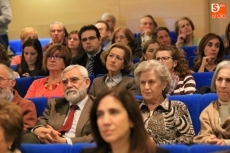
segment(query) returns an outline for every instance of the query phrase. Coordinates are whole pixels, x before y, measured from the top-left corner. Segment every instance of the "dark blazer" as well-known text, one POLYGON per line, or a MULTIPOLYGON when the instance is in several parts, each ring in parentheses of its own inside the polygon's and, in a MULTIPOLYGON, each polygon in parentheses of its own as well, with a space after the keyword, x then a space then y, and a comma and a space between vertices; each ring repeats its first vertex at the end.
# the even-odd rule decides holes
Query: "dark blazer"
MULTIPOLYGON (((96 148, 86 148, 82 149, 80 153, 97 153, 96 150, 96 148)), ((157 147, 156 148, 156 149, 155 153, 169 153, 169 151, 168 150, 157 147)))
MULTIPOLYGON (((54 99, 49 99, 45 109, 43 113, 43 116, 39 117, 35 126, 46 126, 47 124, 51 126, 56 130, 58 130, 63 124, 68 112, 69 108, 69 102, 64 98, 56 98, 54 99)), ((89 96, 89 97, 81 113, 79 120, 77 124, 75 137, 71 139, 73 143, 84 142, 92 142, 93 140, 92 136, 91 135, 91 127, 89 119, 89 115, 91 107, 93 102, 93 98, 89 96)))
MULTIPOLYGON (((95 58, 94 69, 94 74, 95 78, 98 74, 107 74, 107 70, 105 66, 102 62, 100 58, 100 56, 103 51, 102 49, 96 56, 95 58)), ((86 52, 83 56, 77 59, 73 59, 72 64, 76 64, 81 65, 85 67, 86 67, 86 65, 88 57, 86 52)))
MULTIPOLYGON (((109 89, 106 85, 105 82, 105 78, 106 80, 107 75, 99 77, 98 77, 94 79, 89 91, 89 95, 91 95, 97 97, 100 93, 109 89)), ((122 80, 121 81, 117 86, 117 87, 121 87, 124 88, 129 91, 134 95, 140 95, 139 87, 136 83, 133 77, 126 76, 122 76, 122 80)))

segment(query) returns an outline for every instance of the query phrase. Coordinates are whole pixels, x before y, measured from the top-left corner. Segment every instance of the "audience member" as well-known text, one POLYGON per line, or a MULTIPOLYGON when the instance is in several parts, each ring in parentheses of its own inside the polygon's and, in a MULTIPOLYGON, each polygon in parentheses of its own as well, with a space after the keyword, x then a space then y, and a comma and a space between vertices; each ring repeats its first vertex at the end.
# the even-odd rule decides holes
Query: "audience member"
POLYGON ((153 39, 157 40, 160 45, 165 45, 169 46, 171 45, 175 45, 175 41, 174 43, 173 41, 170 37, 168 28, 164 27, 159 27, 155 29, 153 33, 153 39))
POLYGON ((79 37, 81 41, 82 46, 86 53, 80 58, 73 61, 72 60, 72 64, 78 64, 84 66, 88 71, 89 75, 93 75, 96 76, 99 74, 106 74, 107 72, 106 68, 105 67, 101 61, 100 56, 103 51, 101 48, 100 41, 100 34, 98 28, 93 25, 86 25, 82 27, 79 32, 79 37))
POLYGON ((162 45, 154 54, 154 59, 155 59, 163 63, 169 71, 171 74, 172 80, 168 94, 171 95, 183 95, 192 94, 195 92, 196 88, 196 83, 193 76, 192 76, 187 63, 184 52, 180 51, 176 46, 168 46, 162 45))
POLYGON ((230 117, 229 119, 230 114, 229 110, 230 102, 230 94, 229 96, 230 89, 230 85, 229 81, 230 75, 230 61, 223 61, 217 65, 216 71, 214 73, 211 84, 211 89, 212 91, 217 93, 218 99, 212 102, 204 109, 200 115, 200 119, 201 127, 200 131, 196 137, 194 137, 194 142, 197 143, 203 143, 219 145, 230 145, 229 135, 230 135, 229 129, 230 127, 230 117))
POLYGON ((41 97, 45 97, 49 98, 54 97, 63 97, 64 94, 62 88, 63 88, 63 84, 61 82, 61 74, 64 68, 68 66, 71 62, 71 60, 72 60, 70 51, 64 46, 59 44, 54 44, 49 47, 46 52, 43 59, 43 68, 50 74, 47 77, 35 80, 30 86, 25 97, 26 98, 41 97))
POLYGON ((140 19, 140 23, 138 28, 139 28, 141 36, 140 34, 140 37, 137 37, 136 42, 137 40, 137 45, 140 47, 142 47, 144 43, 152 38, 153 32, 157 27, 157 24, 153 17, 150 15, 146 15, 144 16, 140 19))
POLYGON ((147 131, 157 145, 166 144, 178 144, 182 143, 189 144, 191 143, 194 135, 195 135, 190 115, 188 110, 185 104, 179 101, 169 100, 166 95, 170 89, 171 79, 171 75, 169 71, 166 66, 164 66, 161 62, 154 60, 150 60, 141 62, 134 72, 135 79, 138 84, 140 84, 140 88, 143 99, 140 103, 140 108, 143 115, 144 124, 147 131))
POLYGON ((42 47, 39 40, 38 39, 30 38, 26 40, 23 45, 23 49, 22 53, 21 64, 18 65, 16 69, 17 72, 19 73, 20 77, 39 76, 41 76, 46 75, 44 71, 42 69, 42 64, 43 54, 42 47))
POLYGON ((23 114, 23 121, 24 125, 23 127, 23 131, 24 131, 28 130, 26 129, 32 127, 35 125, 37 119, 36 110, 34 103, 27 99, 22 98, 15 89, 13 89, 16 83, 14 75, 11 69, 5 65, 1 64, 0 65, 0 70, 1 68, 0 75, 0 91, 1 89, 0 95, 0 99, 4 99, 13 103, 21 107, 23 114))
POLYGON ((46 51, 49 47, 50 46, 54 44, 60 44, 66 46, 66 39, 65 39, 68 35, 68 33, 63 24, 63 23, 56 21, 52 22, 50 25, 50 29, 49 33, 51 38, 51 42, 48 44, 47 44, 43 47, 43 51, 46 52, 46 51))
POLYGON ((142 56, 142 52, 141 48, 137 46, 137 44, 135 40, 135 38, 132 32, 129 28, 125 27, 118 27, 114 32, 112 38, 112 44, 117 43, 122 43, 130 47, 131 48, 133 57, 131 58, 140 58, 142 56))
POLYGON ((205 35, 201 40, 198 47, 197 56, 194 62, 194 66, 191 69, 192 72, 206 72, 215 71, 217 64, 224 60, 225 53, 224 48, 224 44, 220 36, 217 35, 213 33, 209 33, 205 35))
MULTIPOLYGON (((39 39, 38 38, 38 34, 36 30, 34 28, 30 27, 27 27, 23 29, 20 35, 21 44, 23 45, 25 41, 29 38, 39 39)), ((18 55, 14 57, 13 58, 11 61, 11 65, 17 65, 21 63, 21 58, 22 56, 20 55, 18 55)))
POLYGON ((111 32, 110 32, 108 23, 102 20, 98 20, 100 21, 97 21, 95 25, 98 29, 100 33, 101 43, 102 50, 106 50, 110 47, 111 43, 110 36, 111 36, 111 32))
POLYGON ((230 55, 230 22, 229 22, 226 28, 225 33, 224 42, 226 55, 230 55))
POLYGON ((0 44, 2 44, 5 48, 6 51, 7 49, 9 44, 8 39, 8 25, 11 21, 12 17, 11 7, 10 4, 10 0, 2 0, 4 1, 0 1, 0 44))
POLYGON ((108 26, 109 24, 109 30, 111 31, 111 35, 113 33, 116 25, 116 18, 114 17, 115 16, 109 13, 105 13, 101 16, 101 20, 105 20, 103 21, 107 22, 108 26))
POLYGON ((75 31, 71 31, 68 36, 68 44, 67 42, 68 47, 70 50, 72 54, 72 61, 73 61, 79 58, 85 53, 81 46, 78 34, 78 32, 76 29, 75 31))
MULTIPOLYGON (((8 56, 4 46, 1 44, 0 45, 0 63, 5 65, 9 67, 10 67, 10 61, 9 56, 8 56)), ((17 72, 13 71, 13 73, 15 78, 20 78, 19 74, 17 72)))
POLYGON ((1 153, 22 153, 17 149, 20 149, 21 141, 21 137, 23 128, 23 124, 22 111, 20 107, 16 105, 5 100, 1 99, 0 102, 0 133, 1 145, 0 143, 1 149, 1 153))
POLYGON ((63 70, 62 75, 63 90, 65 97, 61 98, 49 99, 47 106, 43 112, 43 116, 39 117, 37 122, 31 133, 28 133, 23 136, 23 143, 56 143, 65 143, 72 144, 82 142, 90 142, 93 140, 91 134, 91 129, 89 119, 89 114, 93 101, 92 97, 87 95, 87 89, 90 84, 90 80, 88 77, 88 73, 86 69, 82 66, 78 65, 72 65, 67 67, 63 70))
POLYGON ((105 64, 108 71, 108 74, 98 77, 94 79, 90 89, 89 94, 96 97, 101 93, 106 90, 113 87, 120 87, 124 88, 129 91, 134 95, 139 95, 139 88, 135 82, 134 78, 126 75, 131 73, 133 67, 132 58, 132 53, 129 47, 125 45, 119 43, 115 43, 110 47, 106 53, 102 54, 101 59, 104 64, 105 64))
POLYGON ((193 32, 195 29, 195 27, 192 21, 192 20, 187 17, 183 17, 179 19, 175 22, 175 31, 178 36, 177 43, 176 41, 176 46, 179 48, 185 46, 198 46, 200 41, 200 38, 195 38, 193 32))
POLYGON ((140 111, 136 102, 132 95, 127 90, 120 88, 115 88, 105 92, 99 96, 97 98, 93 104, 90 114, 90 120, 92 127, 92 133, 94 137, 97 147, 84 149, 80 153, 106 153, 110 152, 117 153, 150 153, 164 153, 169 151, 159 148, 155 146, 155 145, 150 138, 145 129, 143 123, 142 117, 140 111))

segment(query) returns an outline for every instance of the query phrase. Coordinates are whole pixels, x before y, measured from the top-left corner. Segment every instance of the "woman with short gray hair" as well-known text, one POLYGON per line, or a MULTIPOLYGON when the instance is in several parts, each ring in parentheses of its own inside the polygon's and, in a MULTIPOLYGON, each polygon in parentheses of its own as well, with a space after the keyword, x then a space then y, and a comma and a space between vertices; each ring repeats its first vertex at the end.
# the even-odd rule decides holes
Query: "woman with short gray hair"
POLYGON ((190 115, 188 110, 185 104, 179 101, 172 101, 168 99, 166 95, 170 89, 171 77, 169 70, 161 62, 154 60, 150 60, 141 62, 134 72, 135 80, 139 84, 141 93, 144 99, 140 103, 140 108, 143 116, 145 127, 147 131, 157 145, 166 144, 180 144, 178 143, 190 144, 192 141, 194 135, 195 135, 190 115))

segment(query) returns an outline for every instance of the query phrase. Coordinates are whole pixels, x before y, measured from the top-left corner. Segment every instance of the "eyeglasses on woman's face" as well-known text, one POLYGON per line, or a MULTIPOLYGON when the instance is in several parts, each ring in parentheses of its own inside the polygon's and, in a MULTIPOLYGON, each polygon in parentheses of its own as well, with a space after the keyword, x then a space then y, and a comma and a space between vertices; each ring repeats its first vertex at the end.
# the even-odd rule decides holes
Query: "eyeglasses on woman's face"
POLYGON ((164 62, 169 61, 167 60, 172 59, 172 57, 165 56, 163 57, 156 57, 156 60, 164 62))

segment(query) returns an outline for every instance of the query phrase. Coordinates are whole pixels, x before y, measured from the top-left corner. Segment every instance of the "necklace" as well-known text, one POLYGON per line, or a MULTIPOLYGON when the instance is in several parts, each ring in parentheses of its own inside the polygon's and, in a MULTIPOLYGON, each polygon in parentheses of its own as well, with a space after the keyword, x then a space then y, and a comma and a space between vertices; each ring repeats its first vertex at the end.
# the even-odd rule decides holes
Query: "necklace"
POLYGON ((57 87, 58 85, 59 87, 60 82, 59 82, 56 84, 48 84, 48 78, 44 84, 44 87, 49 91, 55 90, 57 87))

